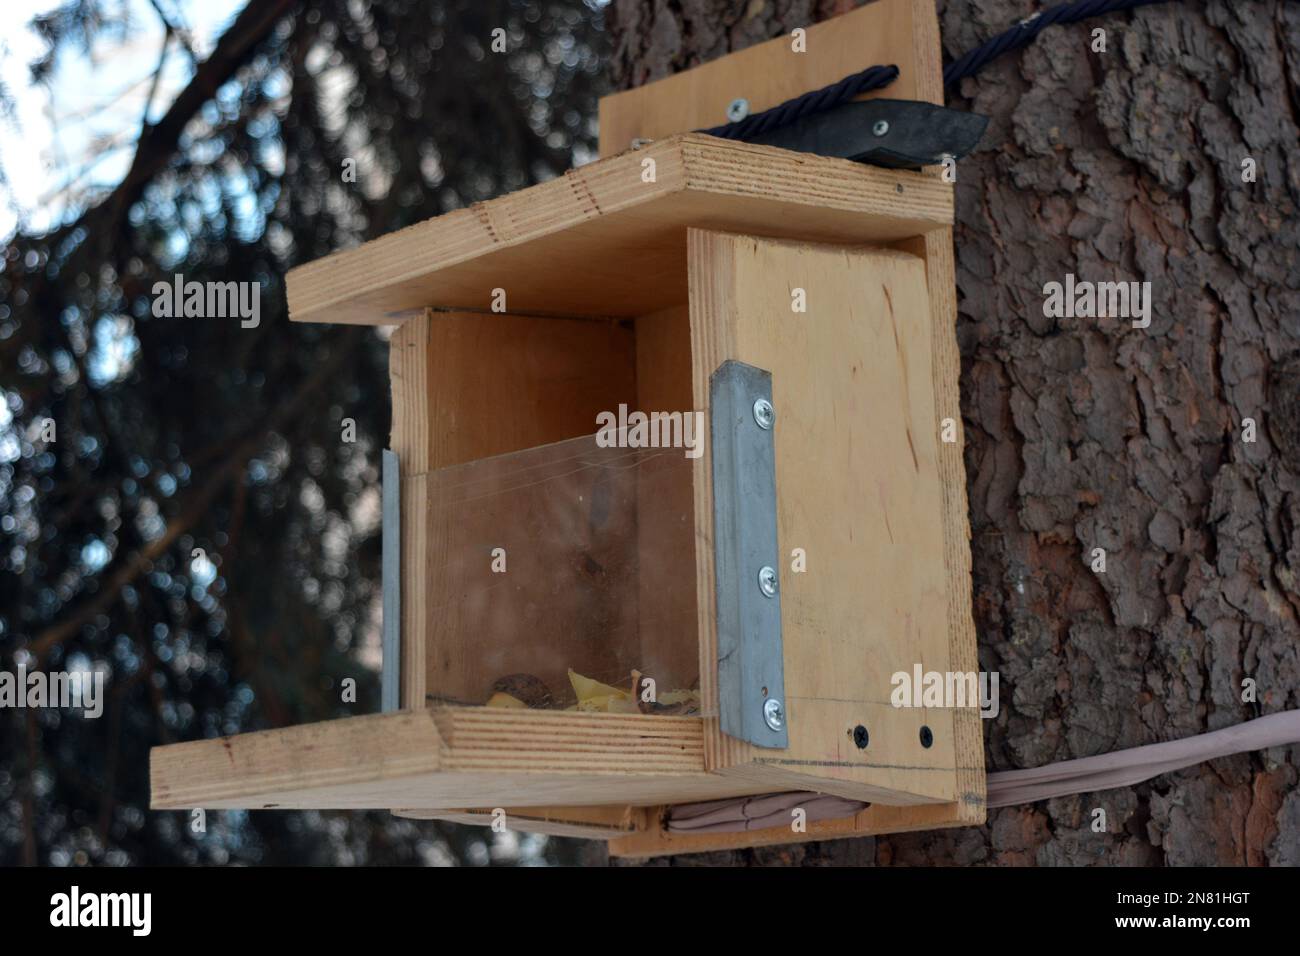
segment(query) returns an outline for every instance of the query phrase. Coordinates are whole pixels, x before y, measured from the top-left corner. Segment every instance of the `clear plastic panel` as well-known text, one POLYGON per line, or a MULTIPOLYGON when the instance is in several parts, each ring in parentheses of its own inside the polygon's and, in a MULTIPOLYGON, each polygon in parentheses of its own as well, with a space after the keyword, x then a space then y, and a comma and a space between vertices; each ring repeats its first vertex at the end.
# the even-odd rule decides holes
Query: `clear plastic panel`
POLYGON ((429 698, 436 702, 632 713, 698 713, 698 663, 691 461, 681 448, 599 447, 593 435, 438 470, 429 474, 431 639, 427 654, 429 698))

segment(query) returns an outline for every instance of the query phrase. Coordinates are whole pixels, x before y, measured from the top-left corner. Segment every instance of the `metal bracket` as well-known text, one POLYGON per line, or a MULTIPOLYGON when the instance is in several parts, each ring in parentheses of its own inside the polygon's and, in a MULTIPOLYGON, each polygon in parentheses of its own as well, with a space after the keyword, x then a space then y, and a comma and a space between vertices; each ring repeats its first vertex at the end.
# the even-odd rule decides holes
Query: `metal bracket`
POLYGON ((749 142, 850 160, 890 168, 918 169, 924 166, 941 164, 946 158, 959 159, 974 149, 990 121, 987 116, 916 101, 875 99, 845 103, 745 138, 749 142))
POLYGON ((715 371, 710 380, 710 434, 714 523, 718 677, 721 731, 765 749, 788 747, 787 715, 784 695, 777 510, 774 436, 776 425, 770 372, 730 359, 715 371))
POLYGON ((400 472, 398 454, 385 448, 382 453, 382 615, 381 710, 385 713, 396 711, 400 708, 401 602, 400 597, 401 574, 400 517, 400 472))

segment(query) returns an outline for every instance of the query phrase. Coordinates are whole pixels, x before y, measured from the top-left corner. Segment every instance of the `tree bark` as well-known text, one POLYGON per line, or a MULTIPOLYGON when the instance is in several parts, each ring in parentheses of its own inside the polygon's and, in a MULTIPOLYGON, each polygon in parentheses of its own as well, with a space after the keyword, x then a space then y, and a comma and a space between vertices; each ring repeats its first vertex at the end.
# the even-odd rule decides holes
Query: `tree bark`
MULTIPOLYGON (((989 770, 1029 767, 1203 732, 1300 705, 1300 214, 1300 5, 1283 1, 1191 0, 1049 29, 1027 50, 999 59, 949 93, 949 105, 988 114, 992 121, 978 151, 959 164, 955 237, 975 610, 981 667, 1001 674, 1001 714, 983 723, 989 770), (1083 281, 1150 281, 1151 326, 1135 329, 1128 319, 1045 318, 1044 287, 1069 273, 1083 281), (1106 573, 1092 571, 1095 548, 1106 550, 1106 573), (1091 49, 1098 27, 1106 30, 1106 53, 1091 49), (1242 181, 1245 159, 1254 160, 1255 182, 1242 181), (1246 679, 1256 686, 1254 703, 1242 698, 1246 679)), ((1140 786, 992 811, 985 826, 708 856, 709 861, 742 864, 1300 864, 1300 747, 1217 760, 1140 786), (1093 832, 1096 808, 1105 811, 1105 832, 1093 832)), ((636 86, 858 5, 828 0, 615 0, 609 13, 614 86, 636 86)), ((952 59, 1038 9, 1030 0, 939 0, 945 59, 952 59)))

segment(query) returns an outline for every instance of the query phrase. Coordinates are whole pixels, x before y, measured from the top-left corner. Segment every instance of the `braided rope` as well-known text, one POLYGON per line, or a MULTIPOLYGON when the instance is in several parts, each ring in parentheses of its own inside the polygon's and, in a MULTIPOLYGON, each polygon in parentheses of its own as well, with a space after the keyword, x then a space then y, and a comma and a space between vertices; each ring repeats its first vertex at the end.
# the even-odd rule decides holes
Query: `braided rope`
POLYGON ((898 67, 891 66, 873 66, 844 78, 835 83, 784 102, 779 105, 736 122, 697 131, 722 138, 741 139, 781 126, 808 115, 830 108, 861 94, 889 85, 899 76, 898 67))
POLYGON ((943 77, 945 88, 950 86, 976 73, 991 60, 1029 45, 1046 27, 1074 23, 1087 18, 1170 1, 1166 0, 1077 0, 1072 3, 1061 4, 1035 14, 1021 21, 1017 25, 968 52, 944 69, 943 77))
MULTIPOLYGON (((944 87, 948 87, 977 72, 993 59, 1029 45, 1046 27, 1074 23, 1088 18, 1169 1, 1165 0, 1074 0, 1036 13, 965 54, 943 70, 944 87)), ((876 65, 845 77, 835 83, 784 102, 776 106, 738 121, 696 131, 727 139, 744 139, 838 105, 860 95, 889 85, 899 76, 897 66, 876 65)))

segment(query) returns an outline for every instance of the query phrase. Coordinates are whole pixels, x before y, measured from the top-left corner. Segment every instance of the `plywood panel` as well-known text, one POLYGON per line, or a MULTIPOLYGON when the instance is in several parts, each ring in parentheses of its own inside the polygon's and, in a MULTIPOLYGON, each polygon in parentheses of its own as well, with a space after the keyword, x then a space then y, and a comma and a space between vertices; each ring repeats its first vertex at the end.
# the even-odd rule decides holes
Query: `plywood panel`
POLYGON ((428 307, 488 313, 493 306, 493 289, 506 291, 506 311, 532 314, 636 317, 685 302, 685 227, 700 226, 812 240, 885 242, 905 239, 952 223, 951 186, 916 172, 878 169, 846 161, 687 134, 573 170, 554 180, 422 223, 289 271, 286 281, 292 321, 397 325, 428 307), (647 181, 647 162, 654 165, 654 181, 647 181))
POLYGON ((735 98, 748 99, 752 113, 765 110, 805 92, 821 88, 873 65, 898 64, 901 76, 886 89, 870 95, 915 100, 927 73, 913 68, 912 41, 915 19, 934 16, 933 3, 928 0, 882 0, 806 28, 806 52, 796 52, 788 34, 651 83, 600 99, 600 155, 609 157, 626 149, 637 139, 655 140, 680 132, 713 127, 727 122, 726 109, 735 98))
POLYGON ((685 853, 701 853, 869 836, 881 834, 925 830, 955 825, 958 810, 954 804, 933 804, 921 806, 892 806, 873 804, 852 817, 809 823, 805 832, 796 832, 787 826, 733 833, 673 833, 662 828, 656 808, 643 809, 646 824, 629 833, 608 836, 610 856, 640 858, 685 853))
MULTIPOLYGON (((757 749, 720 733, 712 717, 705 726, 708 767, 769 782, 777 789, 813 789, 893 804, 951 802, 957 794, 951 710, 897 709, 890 705, 891 675, 917 665, 943 673, 949 669, 947 582, 931 364, 931 318, 923 259, 893 251, 807 245, 692 230, 688 238, 696 402, 708 393, 708 377, 724 360, 735 359, 773 372, 783 637, 790 746, 786 751, 757 749), (794 547, 806 550, 808 572, 792 574, 788 556, 794 547), (852 732, 860 724, 869 730, 869 747, 857 749, 852 732), (807 313, 792 311, 794 289, 806 293, 807 313), (919 743, 922 725, 932 729, 934 742, 928 749, 919 743)), ((697 464, 697 561, 701 593, 712 595, 712 503, 706 464, 697 464)), ((716 671, 716 632, 712 606, 700 614, 703 671, 716 671)), ((716 709, 716 686, 710 680, 703 701, 706 715, 716 709)))
POLYGON ((402 478, 430 470, 433 447, 431 433, 431 379, 433 316, 429 309, 425 311, 394 332, 390 339, 389 363, 392 412, 390 447, 398 456, 402 478))
POLYGON ((461 619, 440 596, 437 568, 444 565, 449 524, 435 521, 430 508, 431 487, 425 472, 595 432, 597 413, 636 399, 636 373, 633 331, 629 324, 606 320, 551 319, 511 314, 444 313, 426 310, 394 333, 389 347, 393 405, 392 447, 399 455, 403 472, 403 706, 418 706, 430 693, 477 703, 485 702, 492 679, 503 675, 476 672, 472 662, 484 660, 460 635, 461 619))
MULTIPOLYGON (((639 618, 642 671, 655 680, 657 692, 698 687, 698 648, 695 595, 693 490, 687 469, 687 480, 670 484, 641 480, 638 490, 639 618)), ((689 316, 685 303, 636 319, 637 408, 645 412, 673 412, 692 413, 689 316)), ((698 448, 706 447, 707 435, 702 429, 693 432, 698 448)), ((686 462, 684 449, 675 452, 686 462)))
POLYGON ((398 455, 400 475, 401 553, 401 603, 400 702, 407 708, 422 706, 425 699, 425 653, 430 634, 426 600, 429 565, 427 497, 423 475, 429 469, 432 450, 430 405, 431 315, 427 310, 397 330, 391 336, 389 357, 392 418, 389 447, 398 455))
POLYGON ((424 809, 513 806, 661 804, 669 800, 702 800, 760 792, 752 783, 704 773, 702 727, 698 718, 462 708, 436 708, 366 716, 154 748, 151 752, 151 806, 155 809, 221 808, 424 809))
MULTIPOLYGON (((878 94, 943 104, 939 28, 933 4, 925 0, 882 0, 811 27, 807 35, 809 54, 793 54, 788 37, 778 38, 654 83, 603 99, 601 105, 602 156, 616 154, 634 138, 652 139, 715 124, 733 96, 746 96, 755 112, 820 87, 871 64, 894 63, 900 67, 900 79, 878 94)), ((970 552, 961 441, 938 446, 948 594, 949 650, 952 668, 970 672, 978 668, 970 606, 970 552)), ((955 298, 951 228, 943 228, 897 245, 924 258, 931 301, 933 375, 936 415, 960 420, 958 379, 960 370, 955 337, 955 298)), ((959 799, 949 804, 911 808, 874 806, 887 820, 886 829, 909 829, 914 814, 924 818, 921 827, 983 822, 985 812, 982 731, 978 716, 970 709, 955 713, 954 742, 957 753, 959 799)), ((637 834, 638 845, 649 845, 659 837, 653 829, 637 834)), ((709 848, 673 839, 674 852, 709 848)))
MULTIPOLYGON (((430 313, 427 340, 427 464, 429 472, 595 433, 599 413, 636 400, 634 332, 629 324, 607 320, 555 319, 509 314, 430 313)), ((448 559, 469 529, 444 512, 434 513, 431 502, 438 482, 431 476, 419 489, 425 496, 412 513, 427 539, 423 556, 422 609, 427 616, 424 650, 426 695, 472 703, 485 703, 493 680, 526 667, 508 667, 509 642, 526 636, 555 659, 543 677, 557 693, 564 687, 566 669, 592 662, 576 651, 584 636, 562 626, 540 633, 528 631, 529 621, 519 621, 523 633, 494 632, 452 599, 465 575, 454 573, 448 559)), ((507 568, 525 569, 532 554, 507 549, 507 568)), ((545 508, 545 498, 520 492, 519 508, 545 508)), ((633 534, 634 514, 627 514, 624 541, 633 534)), ((490 567, 491 547, 483 552, 481 570, 490 567)), ((500 577, 503 588, 514 584, 509 571, 500 577)), ((624 609, 635 627, 635 605, 624 609)))
MULTIPOLYGON (((947 588, 946 625, 949 667, 959 673, 978 673, 977 637, 972 614, 970 530, 961 426, 960 383, 960 360, 955 333, 956 305, 951 229, 899 245, 924 256, 930 300, 932 384, 937 428, 948 417, 957 425, 957 442, 938 442, 936 454, 941 495, 940 510, 944 536, 943 564, 947 588)), ((953 710, 953 737, 957 777, 957 800, 953 805, 955 823, 982 824, 986 817, 986 781, 982 719, 978 708, 968 707, 953 710)))
MULTIPOLYGON (((931 309, 933 385, 937 418, 952 418, 958 427, 957 441, 938 444, 939 477, 943 493, 942 514, 945 538, 945 570, 948 581, 948 631, 950 666, 960 672, 978 672, 977 637, 972 614, 970 528, 963 449, 960 385, 961 362, 955 330, 957 307, 952 228, 946 227, 900 243, 898 247, 925 258, 931 309)), ((973 708, 964 708, 954 712, 954 741, 956 750, 958 799, 953 806, 952 822, 969 825, 984 823, 986 816, 986 780, 982 719, 973 708)), ((944 102, 940 29, 933 4, 918 7, 912 32, 912 60, 918 80, 917 98, 937 105, 944 102)), ((928 169, 926 175, 939 176, 938 169, 928 169)))
POLYGON ((415 819, 436 819, 468 825, 493 826, 497 819, 502 819, 507 830, 593 840, 608 840, 633 833, 644 824, 645 811, 640 808, 625 806, 610 806, 592 807, 570 806, 566 807, 504 808, 504 819, 495 813, 496 808, 480 808, 453 810, 394 810, 395 815, 415 819))
MULTIPOLYGON (((923 258, 929 294, 932 415, 959 417, 951 240, 952 190, 929 173, 897 172, 674 132, 705 125, 735 95, 747 95, 757 110, 876 62, 898 62, 904 77, 885 94, 941 102, 938 35, 933 6, 921 0, 885 0, 809 32, 810 53, 798 64, 776 64, 772 57, 789 57, 785 38, 756 48, 741 72, 706 74, 738 56, 674 79, 698 89, 686 96, 670 81, 611 98, 636 132, 618 132, 615 121, 602 124, 604 149, 608 138, 666 137, 644 149, 613 156, 547 184, 440 218, 296 270, 288 277, 292 316, 295 321, 403 323, 415 352, 394 363, 394 396, 411 414, 394 418, 393 446, 404 448, 405 493, 425 497, 421 474, 441 461, 467 461, 495 442, 527 441, 527 436, 434 426, 436 415, 458 409, 475 416, 476 389, 455 367, 468 346, 434 350, 435 321, 460 308, 462 325, 500 320, 488 312, 494 287, 505 287, 511 309, 550 323, 556 315, 637 317, 645 336, 635 349, 634 404, 678 402, 684 353, 672 349, 686 296, 686 229, 694 226, 774 237, 843 243, 892 243, 923 258), (647 158, 658 167, 654 182, 642 179, 647 158), (745 82, 743 94, 727 89, 726 75, 745 82)), ((452 708, 431 725, 420 712, 355 720, 409 719, 370 726, 345 721, 255 735, 160 749, 154 763, 155 798, 170 806, 396 806, 459 807, 676 802, 805 786, 879 799, 942 800, 941 788, 915 782, 917 766, 882 767, 884 784, 864 786, 838 757, 770 763, 721 737, 714 722, 628 715, 629 724, 586 724, 609 715, 544 714, 546 719, 581 718, 573 724, 523 723, 539 714, 452 708)), ((939 480, 946 645, 950 668, 975 669, 964 476, 959 443, 934 450, 939 480)), ((951 735, 956 778, 950 801, 912 806, 874 806, 856 819, 815 825, 843 835, 982 821, 985 792, 979 720, 958 713, 951 735)), ((648 826, 635 834, 637 853, 705 848, 648 826)), ((404 541, 404 571, 428 564, 437 541, 408 533, 404 541)), ((842 701, 813 698, 807 707, 815 722, 836 723, 842 701)), ((424 701, 425 666, 404 673, 404 701, 424 701)), ((815 603, 795 601, 803 629, 818 626, 815 603)), ((833 629, 825 628, 815 646, 835 656, 833 629)), ((720 331, 708 348, 740 343, 742 336, 720 331)), ((806 687, 830 678, 798 663, 806 687)), ((661 551, 652 531, 641 539, 642 553, 661 551)), ((773 833, 723 836, 785 843, 773 833)), ((717 262, 717 289, 736 269, 717 262)), ((711 674, 700 674, 707 702, 711 674)), ((711 619, 712 607, 700 608, 700 622, 711 619)))
POLYGON ((595 433, 597 414, 625 402, 635 402, 635 356, 633 332, 628 324, 604 320, 554 319, 518 314, 434 313, 430 321, 427 396, 430 412, 428 470, 439 468, 595 433))

